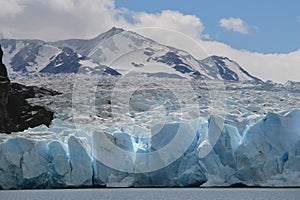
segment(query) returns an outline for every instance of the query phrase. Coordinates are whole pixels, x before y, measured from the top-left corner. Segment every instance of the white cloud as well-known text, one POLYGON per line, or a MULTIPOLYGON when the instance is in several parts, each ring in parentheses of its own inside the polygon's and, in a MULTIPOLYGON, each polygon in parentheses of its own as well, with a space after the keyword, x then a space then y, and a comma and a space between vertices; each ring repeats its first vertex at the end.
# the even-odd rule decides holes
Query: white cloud
POLYGON ((200 38, 204 27, 200 19, 193 15, 185 15, 177 11, 166 10, 159 13, 154 14, 143 12, 132 12, 125 9, 114 9, 114 0, 87 0, 83 1, 73 0, 50 0, 46 1, 42 0, 9 0, 1 2, 4 6, 0 7, 0 11, 4 8, 10 8, 0 16, 0 30, 6 37, 15 38, 35 38, 50 41, 69 38, 91 38, 107 30, 113 26, 121 27, 129 29, 140 27, 158 27, 167 28, 179 31, 189 35, 192 37, 200 38), (133 20, 129 21, 126 19, 126 15, 131 17, 133 20), (7 17, 9 12, 11 17, 7 17))
POLYGON ((209 54, 214 54, 227 57, 231 59, 236 61, 251 74, 260 78, 265 81, 268 80, 272 80, 276 82, 285 83, 287 80, 300 81, 300 50, 286 54, 266 54, 246 51, 244 50, 238 50, 234 49, 229 46, 222 43, 210 41, 199 41, 209 54))
MULTIPOLYGON (((39 1, 47 4, 48 3, 53 7, 57 9, 57 10, 61 10, 69 12, 80 11, 88 11, 88 10, 93 13, 96 12, 101 12, 106 11, 113 8, 114 6, 114 1, 110 0, 87 0, 83 1, 73 0, 49 0, 45 2, 44 0, 37 0, 39 1)), ((84 13, 80 13, 81 16, 84 13)))
POLYGON ((210 39, 210 35, 208 34, 202 34, 201 37, 201 39, 207 40, 210 39))
POLYGON ((14 16, 18 14, 22 13, 24 6, 21 0, 1 0, 0 3, 0 17, 9 17, 14 16))
POLYGON ((175 11, 166 10, 156 14, 143 13, 139 13, 135 15, 135 18, 136 22, 135 26, 142 27, 159 27, 179 31, 188 35, 192 37, 199 38, 201 34, 204 29, 204 26, 199 18, 193 15, 184 15, 177 11, 175 11))
POLYGON ((145 36, 153 39, 163 44, 169 45, 173 44, 173 40, 177 42, 175 43, 179 46, 185 45, 186 40, 185 39, 186 37, 197 38, 205 37, 209 37, 209 35, 202 36, 202 34, 204 27, 200 19, 193 15, 184 15, 177 11, 173 11, 167 10, 160 13, 153 14, 144 12, 136 13, 130 13, 134 18, 134 22, 131 24, 127 24, 126 28, 145 36), (178 39, 178 35, 181 36, 181 39, 178 39))
POLYGON ((115 16, 114 1, 110 0, 87 0, 83 1, 73 0, 50 0, 46 1, 42 0, 6 0, 8 1, 1 0, 0 11, 4 9, 1 5, 3 4, 6 7, 17 11, 5 12, 0 17, 0 30, 6 37, 17 38, 34 38, 48 40, 54 40, 77 37, 84 38, 88 38, 93 37, 110 28, 116 23, 115 16))
POLYGON ((241 19, 239 18, 235 18, 231 17, 227 19, 224 18, 219 21, 219 25, 224 28, 228 30, 233 30, 231 31, 238 32, 244 34, 248 34, 248 27, 245 22, 241 19))

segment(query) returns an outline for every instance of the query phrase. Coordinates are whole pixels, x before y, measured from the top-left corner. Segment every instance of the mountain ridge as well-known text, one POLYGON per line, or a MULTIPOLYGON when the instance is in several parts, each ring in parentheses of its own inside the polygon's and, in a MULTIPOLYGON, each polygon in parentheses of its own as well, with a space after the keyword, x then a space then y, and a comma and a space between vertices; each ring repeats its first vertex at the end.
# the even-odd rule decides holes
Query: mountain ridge
POLYGON ((74 39, 62 40, 54 42, 47 42, 40 40, 17 40, 1 39, 0 41, 8 58, 4 61, 8 67, 10 72, 25 72, 34 73, 38 72, 45 73, 75 73, 79 71, 87 73, 118 75, 124 74, 133 69, 137 69, 136 66, 140 66, 140 72, 144 73, 143 70, 153 75, 159 73, 161 75, 165 73, 186 78, 200 78, 208 80, 216 80, 240 82, 245 82, 249 81, 257 83, 263 83, 260 79, 251 75, 236 62, 225 57, 211 56, 202 60, 198 60, 186 51, 164 45, 136 33, 119 28, 114 27, 92 39, 74 39), (121 69, 111 64, 122 59, 125 62, 120 64, 125 66, 121 69), (151 70, 155 64, 164 66, 166 71, 159 71, 160 69, 156 67, 154 71, 151 70), (125 60, 121 57, 127 56, 129 60, 125 60), (152 66, 147 68, 148 64, 152 66))

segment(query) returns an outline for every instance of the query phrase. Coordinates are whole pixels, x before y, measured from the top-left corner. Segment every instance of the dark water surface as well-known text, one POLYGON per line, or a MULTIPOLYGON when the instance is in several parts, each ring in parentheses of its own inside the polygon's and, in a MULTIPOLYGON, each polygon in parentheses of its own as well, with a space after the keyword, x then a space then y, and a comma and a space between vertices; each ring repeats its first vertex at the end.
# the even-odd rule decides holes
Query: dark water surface
POLYGON ((271 189, 267 188, 242 188, 226 188, 222 189, 218 188, 196 188, 174 189, 169 189, 161 188, 157 189, 153 188, 139 189, 128 188, 128 189, 106 189, 77 189, 55 190, 22 190, 0 191, 0 200, 16 200, 20 199, 37 200, 81 200, 94 199, 117 200, 121 200, 128 199, 133 200, 154 199, 156 200, 179 199, 188 200, 203 199, 234 200, 251 200, 253 199, 266 200, 270 199, 275 200, 300 200, 300 188, 271 189))

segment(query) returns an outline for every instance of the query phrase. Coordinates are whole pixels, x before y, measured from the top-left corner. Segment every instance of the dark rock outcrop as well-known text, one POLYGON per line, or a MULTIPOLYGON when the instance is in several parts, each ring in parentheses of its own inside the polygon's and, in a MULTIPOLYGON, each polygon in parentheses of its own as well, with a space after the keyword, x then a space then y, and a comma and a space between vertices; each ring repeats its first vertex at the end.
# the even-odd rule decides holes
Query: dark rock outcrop
MULTIPOLYGON (((0 133, 9 133, 13 132, 22 131, 30 127, 34 127, 43 124, 49 126, 53 118, 53 113, 41 106, 33 106, 28 103, 25 99, 24 94, 28 94, 32 93, 34 98, 34 88, 29 89, 25 90, 26 87, 19 86, 14 84, 11 85, 7 73, 6 67, 2 62, 3 52, 0 45, 0 133), (23 94, 17 90, 23 89, 23 94)), ((26 97, 31 97, 30 95, 26 97)))
POLYGON ((10 87, 15 91, 22 94, 21 95, 26 99, 29 98, 40 98, 46 96, 53 96, 63 94, 56 91, 50 89, 46 89, 41 87, 33 86, 28 86, 17 83, 10 83, 10 87))
POLYGON ((12 120, 10 120, 7 108, 8 101, 10 88, 9 86, 10 82, 7 76, 7 70, 5 66, 2 62, 3 52, 0 45, 0 132, 3 132, 3 130, 7 130, 11 128, 9 127, 15 127, 15 125, 12 120))

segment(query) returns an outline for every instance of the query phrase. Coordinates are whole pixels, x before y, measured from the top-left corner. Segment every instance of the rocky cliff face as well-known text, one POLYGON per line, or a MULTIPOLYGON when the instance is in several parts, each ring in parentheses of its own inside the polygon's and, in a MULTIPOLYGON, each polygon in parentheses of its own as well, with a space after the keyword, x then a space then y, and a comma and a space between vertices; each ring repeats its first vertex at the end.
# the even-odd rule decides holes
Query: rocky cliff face
POLYGON ((10 85, 10 81, 8 77, 6 67, 2 62, 3 52, 0 45, 0 133, 9 133, 18 131, 22 131, 30 127, 34 127, 39 125, 44 124, 48 126, 51 122, 53 118, 53 113, 40 106, 33 106, 28 103, 25 99, 22 93, 19 92, 10 85))
POLYGON ((9 86, 10 82, 7 76, 7 71, 5 66, 2 62, 3 52, 0 45, 0 132, 8 132, 4 130, 7 130, 11 128, 9 127, 15 127, 15 125, 11 119, 10 120, 8 112, 7 108, 9 95, 10 88, 9 86))

